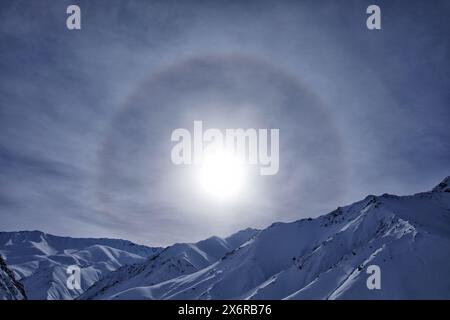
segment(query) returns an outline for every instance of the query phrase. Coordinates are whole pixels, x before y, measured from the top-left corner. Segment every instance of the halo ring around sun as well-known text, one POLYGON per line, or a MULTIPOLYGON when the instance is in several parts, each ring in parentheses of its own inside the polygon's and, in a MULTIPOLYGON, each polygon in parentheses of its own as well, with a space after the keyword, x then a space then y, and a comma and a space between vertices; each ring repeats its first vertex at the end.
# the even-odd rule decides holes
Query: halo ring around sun
POLYGON ((185 211, 202 211, 202 197, 194 198, 194 190, 203 190, 204 197, 210 196, 221 201, 225 199, 245 199, 245 206, 250 208, 258 203, 273 201, 282 202, 297 201, 320 192, 322 196, 338 199, 345 190, 346 165, 343 146, 332 120, 315 95, 294 77, 272 63, 240 55, 202 56, 175 63, 153 74, 132 93, 114 119, 98 156, 99 166, 97 184, 97 199, 100 208, 112 215, 121 216, 124 207, 129 208, 127 193, 132 193, 134 201, 140 212, 154 209, 156 203, 163 203, 185 211), (179 168, 175 169, 170 161, 170 133, 174 128, 187 127, 199 118, 213 128, 280 128, 280 173, 271 178, 257 177, 233 164, 226 164, 222 161, 205 166, 197 175, 196 183, 179 168), (327 181, 328 188, 319 191, 317 181, 327 181), (230 170, 234 170, 234 185, 227 180, 230 170), (298 200, 292 197, 293 193, 298 195, 298 200), (216 175, 216 179, 205 178, 216 175))

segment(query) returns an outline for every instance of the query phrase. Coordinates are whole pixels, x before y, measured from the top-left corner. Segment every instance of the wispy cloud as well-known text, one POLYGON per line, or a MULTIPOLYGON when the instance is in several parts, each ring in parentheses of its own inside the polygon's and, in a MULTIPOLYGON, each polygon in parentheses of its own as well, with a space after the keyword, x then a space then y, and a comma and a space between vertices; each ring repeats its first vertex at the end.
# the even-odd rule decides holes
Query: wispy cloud
POLYGON ((371 193, 412 193, 429 188, 449 172, 450 147, 449 118, 450 53, 448 16, 450 9, 447 2, 401 4, 382 1, 383 27, 381 31, 368 31, 365 27, 365 3, 359 1, 337 2, 259 1, 250 2, 192 1, 173 3, 162 1, 78 1, 82 11, 82 31, 65 30, 65 9, 70 1, 2 1, 0 14, 0 229, 40 229, 58 234, 85 236, 116 236, 156 245, 196 240, 214 233, 223 235, 248 226, 263 227, 276 220, 291 220, 320 214, 371 193), (210 126, 225 127, 263 126, 281 128, 280 175, 270 178, 253 177, 244 201, 222 207, 210 203, 197 194, 187 171, 170 164, 170 133, 174 128, 190 126, 198 116, 210 126), (223 211, 221 215, 211 215, 215 211, 223 211))

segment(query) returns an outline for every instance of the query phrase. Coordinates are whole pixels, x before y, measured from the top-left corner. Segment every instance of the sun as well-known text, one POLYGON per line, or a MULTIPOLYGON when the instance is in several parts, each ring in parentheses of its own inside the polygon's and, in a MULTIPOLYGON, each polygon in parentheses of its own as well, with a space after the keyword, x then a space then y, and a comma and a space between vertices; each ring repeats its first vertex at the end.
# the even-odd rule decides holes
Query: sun
POLYGON ((246 176, 244 162, 234 155, 221 151, 217 151, 213 152, 208 152, 203 156, 203 160, 199 167, 198 174, 198 180, 201 190, 215 200, 228 201, 235 199, 242 193, 246 176))

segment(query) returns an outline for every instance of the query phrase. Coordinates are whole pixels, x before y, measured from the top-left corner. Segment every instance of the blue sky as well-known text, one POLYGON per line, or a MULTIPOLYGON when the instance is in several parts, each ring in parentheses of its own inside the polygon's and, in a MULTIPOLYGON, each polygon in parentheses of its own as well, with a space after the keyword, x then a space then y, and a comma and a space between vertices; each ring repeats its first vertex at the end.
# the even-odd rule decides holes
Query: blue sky
POLYGON ((152 245, 166 245, 174 242, 199 240, 213 234, 225 235, 249 226, 262 228, 276 221, 289 221, 322 214, 371 194, 391 193, 408 194, 430 189, 450 172, 449 122, 450 82, 449 2, 445 1, 385 1, 378 1, 382 14, 382 30, 370 31, 365 27, 367 1, 95 1, 77 1, 82 13, 82 30, 69 32, 65 26, 67 1, 1 1, 0 10, 0 230, 38 229, 59 235, 124 238, 152 245), (274 177, 252 177, 243 200, 225 205, 211 202, 195 192, 194 183, 185 168, 174 167, 170 160, 170 133, 175 128, 192 126, 193 119, 202 120, 212 127, 280 127, 280 173, 274 177))

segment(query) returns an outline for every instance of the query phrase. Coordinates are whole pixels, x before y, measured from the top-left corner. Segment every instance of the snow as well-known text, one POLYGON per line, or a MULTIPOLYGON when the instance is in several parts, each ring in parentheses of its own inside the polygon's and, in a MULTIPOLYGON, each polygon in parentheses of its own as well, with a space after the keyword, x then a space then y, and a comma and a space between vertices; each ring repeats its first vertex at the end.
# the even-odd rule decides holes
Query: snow
MULTIPOLYGON (((129 266, 125 266, 112 273, 107 275, 84 293, 79 299, 101 299, 107 296, 116 296, 117 294, 127 292, 126 296, 120 295, 121 298, 128 297, 133 290, 129 289, 158 284, 187 275, 194 273, 200 270, 205 270, 229 252, 234 250, 257 234, 259 230, 247 229, 224 239, 215 236, 195 243, 178 243, 165 249, 147 261, 129 266)), ((161 287, 156 286, 154 290, 150 290, 141 297, 145 298, 158 296, 151 291, 160 291, 161 287)), ((143 292, 141 289, 135 292, 143 292)))
POLYGON ((112 280, 106 288, 99 281, 79 298, 94 299, 434 299, 450 299, 450 255, 450 196, 447 179, 431 192, 402 197, 385 194, 380 196, 368 196, 363 200, 341 208, 315 219, 305 219, 289 223, 275 223, 266 229, 255 233, 211 264, 212 258, 216 258, 227 249, 227 241, 223 242, 215 237, 210 238, 200 247, 214 251, 215 255, 201 250, 198 244, 194 246, 176 245, 163 251, 164 261, 174 262, 183 257, 187 263, 182 272, 171 272, 164 264, 153 261, 142 263, 139 270, 129 277, 119 270, 108 275, 112 280), (366 283, 368 276, 366 267, 373 264, 380 266, 382 283, 381 290, 368 290, 366 283))
POLYGON ((13 273, 6 264, 1 255, 0 258, 0 300, 23 300, 27 298, 22 285, 15 278, 13 273))
POLYGON ((450 201, 449 176, 431 191, 408 196, 383 195, 379 196, 370 195, 364 199, 314 219, 304 219, 289 223, 275 223, 263 230, 246 229, 224 238, 214 236, 196 243, 178 243, 163 249, 133 245, 123 240, 60 238, 37 232, 0 233, 0 253, 7 257, 8 264, 23 281, 32 298, 45 299, 278 299, 450 299, 450 201), (82 291, 69 293, 65 286, 65 265, 76 264, 82 266, 82 291), (366 283, 368 276, 367 267, 371 265, 378 265, 381 271, 381 290, 368 290, 366 283))
POLYGON ((75 298, 104 275, 119 268, 124 265, 145 261, 148 257, 160 252, 162 248, 151 248, 133 243, 125 240, 109 239, 85 239, 53 236, 39 231, 24 231, 20 232, 0 232, 0 253, 6 260, 10 268, 18 279, 23 283, 29 299, 71 299, 75 298), (81 270, 81 290, 69 290, 66 285, 67 277, 66 269, 71 265, 78 265, 81 270))

